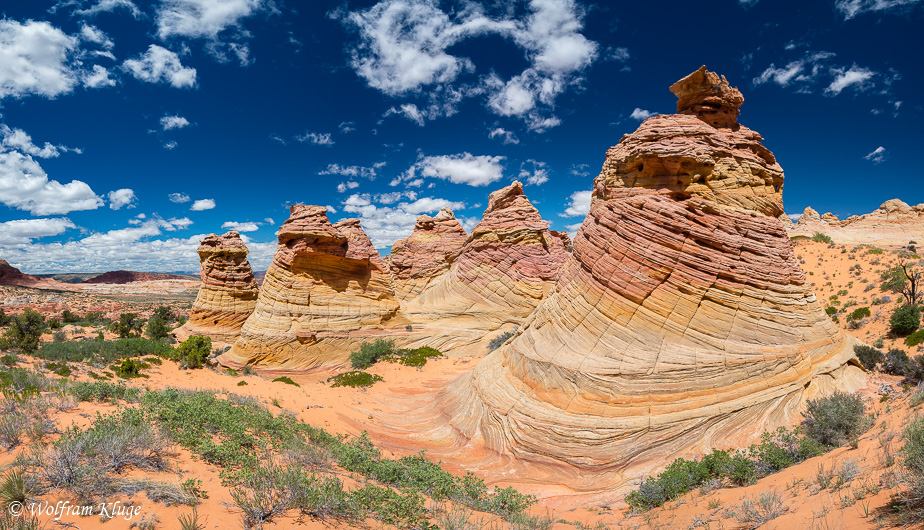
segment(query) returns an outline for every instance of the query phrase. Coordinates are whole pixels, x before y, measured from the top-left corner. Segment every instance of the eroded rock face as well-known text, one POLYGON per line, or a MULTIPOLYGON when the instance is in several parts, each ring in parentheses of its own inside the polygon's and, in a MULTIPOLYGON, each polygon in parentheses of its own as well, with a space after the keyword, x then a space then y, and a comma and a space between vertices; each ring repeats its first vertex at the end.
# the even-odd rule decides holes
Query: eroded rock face
POLYGON ((460 251, 467 238, 466 232, 449 208, 444 208, 435 216, 423 215, 418 217, 412 234, 406 238, 398 241, 392 246, 389 264, 395 280, 396 294, 400 299, 409 299, 419 295, 433 280, 448 272, 451 258, 460 251))
POLYGON ((212 234, 203 239, 197 250, 199 254, 202 284, 192 308, 189 320, 178 332, 180 338, 194 334, 207 335, 215 341, 230 342, 236 340, 245 321, 251 315, 255 308, 259 290, 252 270, 247 258, 249 252, 237 231, 230 231, 220 236, 212 234))
POLYGON ((563 266, 555 291, 538 306, 511 341, 481 361, 472 372, 456 381, 443 395, 451 426, 465 437, 519 459, 609 474, 609 480, 569 483, 574 489, 612 488, 652 471, 679 456, 750 443, 762 431, 797 421, 805 400, 835 389, 855 390, 864 375, 854 364, 853 341, 827 318, 801 270, 781 220, 783 171, 756 134, 733 120, 743 98, 722 79, 703 68, 672 86, 684 114, 652 117, 608 151, 601 174, 595 179, 592 207, 574 241, 573 254, 563 266))
POLYGON ((47 289, 68 290, 73 290, 72 286, 47 278, 43 278, 23 273, 17 268, 12 266, 5 260, 0 259, 0 285, 6 285, 47 289))
MULTIPOLYGON (((505 324, 516 325, 526 318, 553 287, 562 265, 569 256, 564 238, 549 231, 547 223, 523 193, 522 183, 515 181, 511 185, 490 194, 488 207, 461 249, 451 260, 449 271, 434 282, 418 296, 406 304, 405 311, 408 318, 416 322, 439 322, 438 331, 451 335, 460 330, 465 330, 479 341, 486 338, 485 331, 495 332, 505 324)), ((484 353, 482 349, 471 353, 484 353)))
POLYGON ((351 218, 332 225, 327 217, 326 208, 319 206, 294 205, 278 234, 278 247, 261 287, 254 312, 242 326, 240 339, 219 361, 230 366, 249 364, 280 370, 307 370, 340 366, 346 363, 351 348, 387 324, 397 314, 399 306, 386 265, 357 221, 351 218))
POLYGON ((912 206, 898 199, 892 199, 885 202, 875 211, 862 215, 854 215, 842 220, 830 213, 820 214, 810 207, 806 208, 796 224, 788 227, 790 236, 811 236, 818 232, 827 235, 837 244, 863 244, 887 246, 902 246, 914 241, 924 241, 924 204, 912 206))

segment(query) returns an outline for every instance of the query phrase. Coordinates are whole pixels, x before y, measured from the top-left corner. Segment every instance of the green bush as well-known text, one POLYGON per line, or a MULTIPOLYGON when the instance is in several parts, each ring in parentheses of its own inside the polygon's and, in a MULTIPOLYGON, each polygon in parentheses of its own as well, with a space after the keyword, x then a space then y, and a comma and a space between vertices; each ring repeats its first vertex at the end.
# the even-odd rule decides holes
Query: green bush
POLYGON ((211 352, 211 338, 201 335, 191 335, 176 348, 175 358, 187 367, 193 369, 200 368, 203 366, 211 352))
POLYGON ((831 244, 833 241, 831 237, 819 232, 815 232, 811 238, 812 240, 816 242, 831 244))
POLYGON ((829 447, 836 447, 848 442, 854 445, 859 436, 871 426, 871 419, 867 416, 864 400, 858 393, 851 394, 835 391, 832 395, 808 401, 806 410, 804 414, 804 431, 806 435, 820 444, 829 447))
POLYGON ((902 465, 906 471, 905 478, 908 486, 907 490, 900 492, 897 498, 897 505, 901 508, 900 517, 901 522, 914 524, 924 522, 924 418, 918 417, 910 422, 903 432, 904 446, 902 450, 902 465))
POLYGON ((858 344, 854 346, 854 352, 863 367, 868 370, 872 370, 885 359, 885 357, 881 350, 867 345, 860 345, 858 344))
POLYGON ((140 337, 126 338, 111 341, 103 340, 90 341, 48 342, 42 343, 40 348, 33 354, 38 358, 51 361, 81 362, 90 364, 97 363, 111 363, 129 357, 139 357, 147 355, 152 355, 164 358, 172 358, 175 350, 170 346, 162 342, 140 337))
POLYGON ((882 367, 882 371, 888 374, 906 376, 913 372, 913 362, 909 357, 905 351, 898 348, 894 348, 889 350, 883 363, 882 367))
POLYGON ((156 314, 149 319, 145 328, 145 334, 152 339, 156 340, 166 338, 169 334, 169 328, 166 321, 156 314))
POLYGON ((37 350, 39 345, 41 336, 45 328, 45 317, 31 309, 26 309, 24 312, 11 319, 0 343, 0 347, 7 348, 13 348, 24 354, 32 354, 37 350))
POLYGON ((909 335, 905 338, 904 342, 906 346, 913 347, 918 345, 924 342, 924 329, 921 329, 909 335))
POLYGON ((332 382, 332 387, 367 387, 372 385, 376 382, 384 380, 379 374, 372 374, 359 370, 355 370, 338 374, 328 379, 328 382, 332 382))
POLYGON ((418 367, 424 366, 429 358, 442 357, 442 353, 431 347, 426 346, 410 350, 406 349, 397 350, 393 355, 385 359, 392 362, 397 362, 405 366, 418 367))
POLYGON ((921 315, 920 308, 916 305, 907 304, 896 308, 893 312, 890 318, 890 331, 894 334, 900 336, 906 336, 916 331, 919 327, 921 319, 921 315))
POLYGON ((120 365, 112 367, 113 370, 118 377, 128 379, 132 378, 145 377, 141 372, 141 370, 148 366, 138 360, 130 358, 124 359, 120 365))
POLYGON ((367 368, 371 366, 380 360, 395 354, 394 341, 390 340, 376 339, 373 343, 363 342, 358 351, 351 352, 349 357, 352 367, 359 370, 367 368))
POLYGON ((754 460, 759 473, 763 475, 770 474, 824 453, 825 447, 813 439, 805 436, 801 429, 787 430, 783 426, 772 432, 766 432, 761 435, 759 443, 751 446, 748 451, 750 459, 754 460))
POLYGON ((283 376, 273 379, 273 382, 280 382, 298 387, 300 387, 300 385, 292 380, 292 379, 286 376, 283 376))
POLYGON ((825 313, 829 316, 833 315, 838 312, 837 308, 836 308, 832 306, 829 306, 825 308, 825 313))
POLYGON ((866 317, 871 317, 871 312, 869 307, 861 307, 856 309, 852 312, 846 317, 848 321, 856 321, 861 320, 866 317))
POLYGON ((123 384, 116 384, 103 381, 96 381, 91 383, 83 382, 77 384, 70 389, 71 392, 78 401, 94 401, 115 403, 116 401, 121 400, 134 403, 140 401, 141 391, 138 389, 129 387, 123 384))
POLYGON ((111 327, 113 332, 117 334, 121 338, 137 337, 140 336, 143 323, 142 321, 138 319, 138 315, 134 313, 124 313, 120 315, 118 322, 114 322, 111 327))
POLYGON ((516 333, 516 328, 512 331, 503 332, 499 335, 495 337, 489 342, 488 347, 488 351, 491 352, 499 348, 508 340, 513 337, 516 333))

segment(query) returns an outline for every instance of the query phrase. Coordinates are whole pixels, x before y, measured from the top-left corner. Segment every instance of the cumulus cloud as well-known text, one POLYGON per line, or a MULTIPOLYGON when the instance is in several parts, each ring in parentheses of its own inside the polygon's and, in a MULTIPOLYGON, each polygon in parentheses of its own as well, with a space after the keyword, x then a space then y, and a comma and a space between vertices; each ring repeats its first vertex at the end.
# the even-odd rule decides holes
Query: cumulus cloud
POLYGON ((10 96, 19 98, 29 95, 40 95, 52 98, 72 91, 79 81, 79 74, 71 63, 79 47, 79 41, 77 37, 70 36, 47 22, 28 20, 23 23, 9 19, 2 19, 0 23, 0 99, 10 96))
POLYGON ((53 13, 62 8, 75 7, 73 13, 80 16, 91 17, 104 12, 111 12, 120 9, 126 10, 133 18, 137 19, 141 18, 142 14, 141 10, 130 0, 97 0, 95 3, 84 0, 61 0, 48 11, 53 13))
POLYGON ((893 11, 898 12, 912 7, 920 3, 920 0, 835 0, 835 9, 843 15, 846 21, 860 14, 867 12, 886 12, 893 11))
POLYGON ((216 207, 216 203, 214 199, 201 199, 193 202, 190 208, 191 211, 201 211, 208 210, 212 209, 216 207))
POLYGON ((197 72, 195 68, 183 66, 178 55, 174 52, 152 43, 146 51, 136 59, 129 59, 123 62, 123 69, 130 73, 136 78, 142 81, 152 83, 168 83, 176 88, 186 88, 195 86, 197 72))
POLYGON ((65 217, 58 218, 48 218, 13 220, 0 223, 0 245, 6 246, 27 245, 35 239, 63 234, 67 229, 77 228, 75 224, 69 219, 65 217))
POLYGON ((177 129, 186 127, 190 125, 189 121, 184 117, 176 115, 171 116, 169 115, 164 115, 160 120, 161 128, 165 131, 173 129, 177 129))
POLYGON ((435 156, 423 156, 400 177, 401 181, 410 182, 420 178, 436 178, 449 181, 458 184, 467 184, 473 186, 484 186, 500 180, 503 175, 502 163, 506 157, 502 156, 475 155, 465 152, 460 154, 435 156))
POLYGON ((41 147, 34 144, 31 137, 23 131, 3 125, 0 130, 0 201, 7 206, 29 212, 33 215, 43 215, 64 214, 74 211, 96 209, 103 205, 103 200, 95 194, 87 183, 77 180, 64 184, 50 178, 34 157, 47 158, 57 157, 62 152, 71 151, 79 153, 79 150, 51 144, 47 142, 41 147))
POLYGON ((188 202, 191 200, 190 196, 184 193, 170 193, 168 196, 169 200, 174 203, 183 203, 188 202))
POLYGON ((417 198, 413 195, 414 199, 396 203, 390 202, 388 206, 378 205, 373 201, 384 198, 383 204, 393 198, 390 193, 374 197, 367 194, 353 194, 342 203, 344 212, 354 214, 360 218, 363 228, 372 241, 376 249, 389 248, 397 240, 408 236, 412 232, 418 216, 424 213, 434 214, 444 207, 460 210, 466 208, 464 203, 429 197, 417 198))
POLYGON ((335 12, 334 16, 358 31, 360 39, 352 51, 351 66, 370 86, 394 97, 425 97, 429 102, 424 109, 411 102, 389 109, 386 115, 399 113, 420 124, 426 119, 454 114, 459 101, 466 97, 486 95, 489 109, 500 115, 522 118, 530 128, 540 132, 561 122, 549 114, 557 97, 570 87, 582 82, 582 73, 598 56, 598 45, 582 36, 583 12, 573 0, 547 1, 534 0, 529 5, 530 13, 524 18, 516 18, 507 10, 496 16, 489 16, 481 5, 469 4, 450 15, 430 0, 383 0, 370 8, 347 13, 335 12), (476 72, 476 66, 470 59, 451 54, 453 46, 470 38, 489 34, 499 35, 510 40, 523 51, 528 65, 522 72, 507 79, 491 73, 460 85, 459 78, 476 72))
POLYGON ((519 144, 519 140, 513 132, 500 127, 492 129, 489 133, 489 138, 493 139, 496 138, 500 138, 505 145, 510 144, 519 144))
POLYGON ((377 175, 377 170, 385 166, 386 162, 383 161, 374 163, 372 167, 358 166, 359 165, 344 166, 336 163, 328 165, 326 169, 317 173, 320 175, 337 175, 347 177, 363 177, 373 181, 377 175))
POLYGON ((562 214, 558 214, 562 217, 574 217, 585 216, 589 213, 592 191, 575 191, 570 197, 565 210, 562 214))
POLYGON ((83 73, 82 81, 84 85, 90 88, 102 88, 116 86, 116 81, 111 76, 111 72, 107 69, 99 65, 93 65, 91 69, 83 73))
POLYGON ((549 180, 547 164, 544 162, 528 159, 526 162, 522 163, 518 179, 525 180, 528 185, 541 185, 549 180))
POLYGON ((176 141, 171 140, 164 143, 163 147, 168 150, 172 150, 176 148, 178 144, 176 141))
POLYGON ((340 123, 339 129, 342 134, 347 134, 356 130, 356 126, 355 122, 351 121, 345 121, 340 123))
POLYGON ((332 139, 331 133, 317 133, 306 131, 306 132, 295 137, 296 140, 303 143, 310 143, 316 145, 331 146, 335 143, 332 139))
POLYGON ((350 189, 354 189, 358 187, 360 183, 353 181, 343 182, 339 183, 337 187, 337 191, 341 193, 345 192, 350 189))
POLYGON ((206 50, 219 61, 225 62, 235 57, 243 66, 251 62, 250 51, 247 41, 252 35, 243 28, 242 21, 263 10, 271 7, 273 3, 263 0, 164 0, 156 11, 157 36, 163 40, 173 37, 200 38, 207 40, 206 50))
POLYGON ((125 188, 109 192, 108 197, 110 204, 110 208, 117 211, 123 207, 134 208, 137 198, 133 190, 125 188))
POLYGON ((259 230, 259 224, 254 222, 237 222, 229 221, 222 224, 220 228, 227 230, 233 230, 239 232, 253 232, 259 230))
POLYGON ((869 69, 860 67, 853 65, 848 69, 841 68, 832 70, 832 72, 837 74, 835 78, 825 90, 825 93, 835 95, 840 94, 845 89, 854 85, 859 90, 863 90, 869 86, 869 81, 876 73, 869 69))
POLYGON ((880 146, 865 156, 863 158, 876 164, 879 164, 886 160, 887 155, 887 151, 884 147, 880 146))
POLYGON ((657 112, 653 112, 636 107, 630 115, 630 118, 641 121, 658 114, 657 112))

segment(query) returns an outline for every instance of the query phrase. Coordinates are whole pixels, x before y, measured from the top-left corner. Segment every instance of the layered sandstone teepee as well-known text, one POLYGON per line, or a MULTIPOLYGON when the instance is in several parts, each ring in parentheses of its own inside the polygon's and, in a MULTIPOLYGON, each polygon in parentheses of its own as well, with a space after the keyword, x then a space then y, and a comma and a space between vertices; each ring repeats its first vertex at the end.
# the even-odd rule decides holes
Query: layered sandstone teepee
POLYGON ((470 440, 479 440, 492 449, 527 460, 573 465, 580 469, 624 473, 624 479, 652 470, 672 457, 750 441, 762 431, 795 421, 805 400, 835 388, 856 389, 864 377, 851 352, 855 341, 836 327, 824 313, 796 260, 787 233, 777 216, 782 213, 783 171, 756 133, 736 123, 743 96, 724 79, 702 67, 670 88, 679 97, 678 114, 652 116, 608 151, 602 171, 594 181, 592 207, 574 241, 572 257, 565 263, 555 291, 533 312, 515 337, 446 390, 443 398, 452 426, 470 440))
POLYGON ((384 328, 398 312, 399 304, 394 295, 391 277, 383 261, 356 219, 344 220, 332 226, 323 206, 292 205, 289 218, 279 230, 277 250, 263 282, 254 312, 241 329, 240 339, 219 361, 230 366, 251 364, 279 370, 308 370, 345 364, 352 347, 384 328))
POLYGON ((466 232, 449 208, 443 208, 436 216, 422 215, 418 217, 412 234, 408 237, 398 241, 391 247, 390 266, 395 280, 396 294, 401 299, 409 299, 418 295, 433 281, 448 271, 451 259, 460 251, 467 238, 466 232))
MULTIPOLYGON (((522 183, 517 181, 490 194, 488 208, 460 250, 452 256, 448 272, 442 275, 403 307, 405 316, 413 322, 427 323, 435 328, 436 335, 431 344, 450 350, 462 343, 451 341, 443 344, 439 336, 460 338, 464 344, 466 337, 479 341, 490 338, 505 325, 512 327, 522 322, 552 290, 562 265, 570 255, 566 249, 566 241, 549 230, 549 225, 523 193, 522 183)), ((473 348, 468 353, 484 353, 484 348, 473 348)))
POLYGON ((203 239, 197 250, 199 255, 202 283, 187 323, 176 332, 181 338, 194 334, 206 335, 217 341, 233 341, 237 339, 242 325, 254 310, 258 294, 258 289, 251 266, 247 260, 248 250, 237 231, 231 231, 220 236, 212 234, 203 239))

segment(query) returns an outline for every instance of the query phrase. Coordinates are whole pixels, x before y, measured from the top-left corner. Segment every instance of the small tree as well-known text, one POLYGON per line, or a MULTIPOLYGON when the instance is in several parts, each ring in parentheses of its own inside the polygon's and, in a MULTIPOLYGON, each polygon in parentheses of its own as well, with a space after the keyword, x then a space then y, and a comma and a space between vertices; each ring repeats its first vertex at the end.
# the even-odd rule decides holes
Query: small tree
POLYGON ((32 354, 38 349, 40 338, 45 328, 45 317, 31 309, 26 309, 24 312, 12 319, 2 339, 3 347, 16 349, 25 354, 32 354))
POLYGON ((177 319, 177 315, 170 307, 166 306, 160 306, 155 309, 153 316, 159 317, 166 323, 172 322, 177 319))
POLYGON ((134 336, 140 336, 143 322, 137 318, 139 316, 134 313, 122 313, 118 322, 113 323, 112 330, 122 338, 128 338, 134 336))
POLYGON ((211 352, 211 338, 200 335, 192 335, 179 345, 176 349, 176 353, 178 360, 189 368, 201 368, 211 352))
POLYGON ((920 308, 916 305, 910 304, 906 304, 895 309, 890 318, 890 329, 893 334, 900 336, 906 336, 917 330, 920 324, 921 316, 920 308))
POLYGON ((61 317, 61 321, 66 324, 79 322, 82 319, 78 315, 69 310, 63 310, 61 317))
POLYGON ((152 339, 159 340, 167 337, 169 333, 169 328, 165 320, 160 316, 156 314, 150 318, 145 329, 145 334, 152 339))
POLYGON ((890 291, 902 295, 909 305, 916 305, 919 298, 924 272, 903 259, 899 263, 899 264, 890 268, 881 274, 881 279, 883 282, 879 288, 883 291, 890 291))

